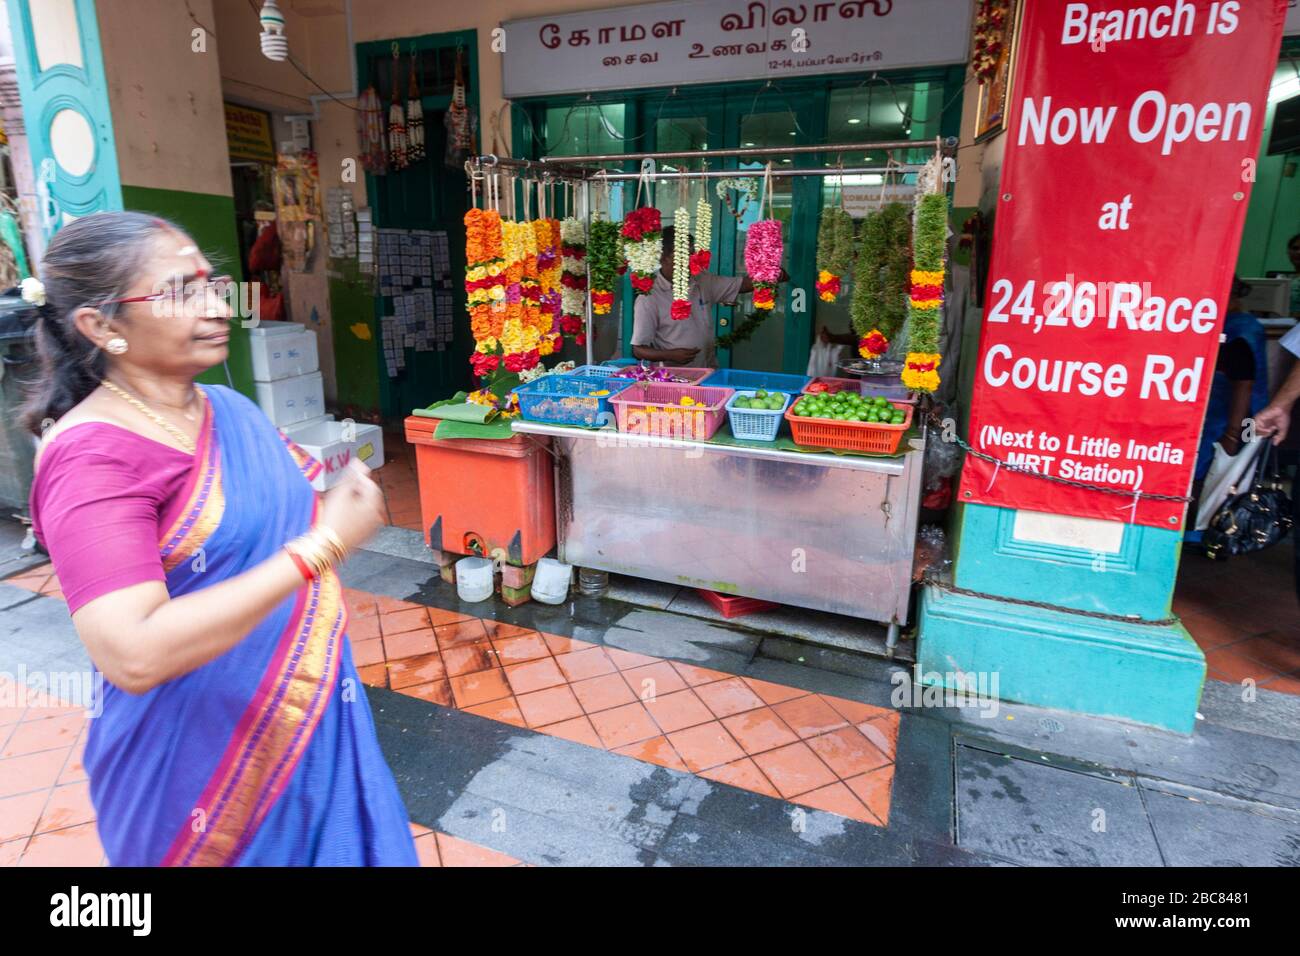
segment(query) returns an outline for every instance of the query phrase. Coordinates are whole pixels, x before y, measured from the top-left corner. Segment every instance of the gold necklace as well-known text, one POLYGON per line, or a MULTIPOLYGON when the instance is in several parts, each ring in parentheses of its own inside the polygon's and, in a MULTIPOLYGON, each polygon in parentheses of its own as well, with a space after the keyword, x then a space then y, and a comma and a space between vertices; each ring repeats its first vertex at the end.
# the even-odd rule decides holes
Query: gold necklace
POLYGON ((136 408, 170 434, 188 454, 194 454, 196 449, 195 443, 182 431, 170 422, 150 409, 145 403, 131 395, 123 389, 104 378, 100 384, 136 408))

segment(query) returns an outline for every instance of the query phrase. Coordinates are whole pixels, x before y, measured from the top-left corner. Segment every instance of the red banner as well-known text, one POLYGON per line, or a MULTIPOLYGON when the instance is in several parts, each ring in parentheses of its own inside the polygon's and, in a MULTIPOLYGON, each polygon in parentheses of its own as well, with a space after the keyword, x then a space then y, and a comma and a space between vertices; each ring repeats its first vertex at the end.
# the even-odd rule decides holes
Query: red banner
POLYGON ((979 354, 972 400, 970 444, 998 460, 1054 477, 1122 491, 1121 495, 1050 482, 968 455, 961 482, 961 501, 1178 528, 1185 512, 1183 502, 1136 497, 1136 492, 1181 496, 1188 492, 1258 153, 1269 85, 1276 66, 1288 0, 1183 0, 1133 3, 1027 0, 1021 26, 979 354))

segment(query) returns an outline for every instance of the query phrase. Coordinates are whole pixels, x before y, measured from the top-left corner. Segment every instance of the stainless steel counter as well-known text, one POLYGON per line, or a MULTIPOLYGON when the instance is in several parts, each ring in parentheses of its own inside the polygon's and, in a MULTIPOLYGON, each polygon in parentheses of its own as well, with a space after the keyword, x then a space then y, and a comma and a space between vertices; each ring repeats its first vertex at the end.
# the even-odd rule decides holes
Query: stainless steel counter
POLYGON ((757 446, 732 446, 626 434, 610 430, 591 431, 517 421, 512 426, 517 433, 551 436, 556 470, 557 540, 560 560, 574 565, 860 617, 888 624, 907 619, 920 492, 924 437, 914 440, 911 451, 899 458, 871 458, 795 452, 757 446))

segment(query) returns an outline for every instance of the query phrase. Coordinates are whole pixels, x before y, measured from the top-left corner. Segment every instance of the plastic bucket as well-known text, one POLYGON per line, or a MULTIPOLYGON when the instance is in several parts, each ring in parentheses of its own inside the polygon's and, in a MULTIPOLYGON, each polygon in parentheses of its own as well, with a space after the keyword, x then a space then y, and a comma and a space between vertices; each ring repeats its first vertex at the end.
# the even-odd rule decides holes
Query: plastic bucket
POLYGON ((458 596, 464 602, 475 603, 487 600, 494 592, 494 573, 493 562, 487 558, 471 556, 456 561, 456 580, 458 596))
POLYGON ((533 599, 542 603, 555 605, 562 604, 567 598, 572 576, 572 566, 550 558, 541 558, 538 562, 531 588, 531 595, 533 599))

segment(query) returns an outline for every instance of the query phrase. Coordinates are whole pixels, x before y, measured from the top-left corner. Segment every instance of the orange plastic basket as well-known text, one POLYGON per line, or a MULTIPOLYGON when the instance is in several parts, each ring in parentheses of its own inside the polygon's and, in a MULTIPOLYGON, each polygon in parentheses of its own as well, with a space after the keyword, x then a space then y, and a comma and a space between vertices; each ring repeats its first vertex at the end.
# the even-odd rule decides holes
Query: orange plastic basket
POLYGON ((891 402, 892 406, 904 410, 905 419, 901 425, 871 422, 853 422, 795 416, 793 403, 784 416, 789 423, 794 442, 807 447, 860 451, 893 454, 897 449, 903 436, 911 426, 913 406, 900 402, 891 402))

